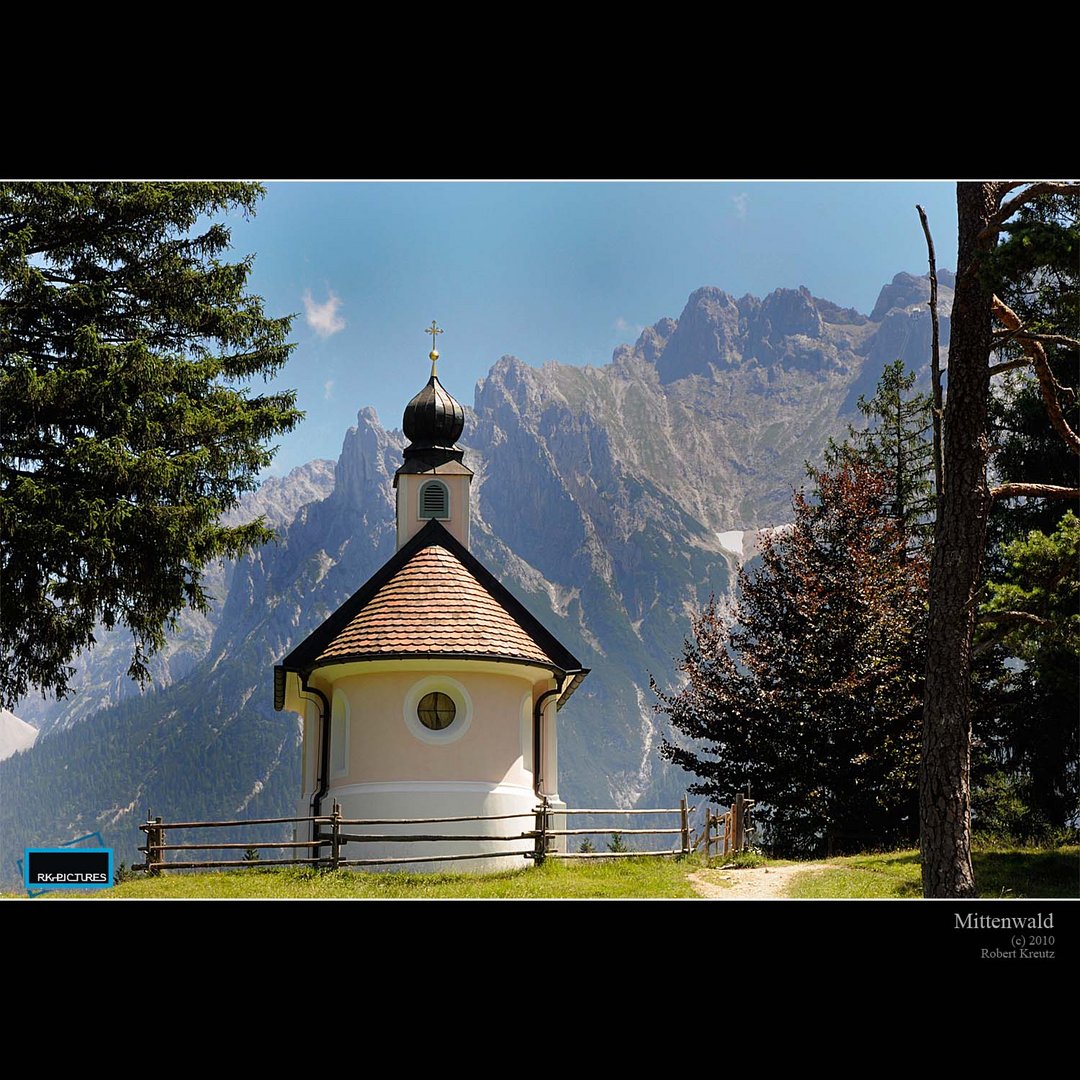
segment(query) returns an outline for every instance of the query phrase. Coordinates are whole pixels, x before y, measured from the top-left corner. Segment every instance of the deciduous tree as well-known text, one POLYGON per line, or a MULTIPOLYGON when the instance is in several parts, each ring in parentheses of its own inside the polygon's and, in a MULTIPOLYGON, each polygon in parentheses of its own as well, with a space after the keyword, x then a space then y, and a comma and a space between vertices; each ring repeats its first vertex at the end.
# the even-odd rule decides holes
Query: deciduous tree
POLYGON ((806 853, 818 848, 827 832, 856 833, 882 841, 910 838, 915 830, 918 754, 925 620, 926 560, 906 550, 904 530, 889 511, 890 477, 852 459, 834 473, 815 473, 816 496, 795 495, 793 526, 763 539, 761 569, 740 576, 741 596, 732 621, 714 602, 694 620, 677 669, 687 679, 681 690, 666 694, 654 684, 659 710, 690 743, 664 742, 663 755, 701 778, 694 790, 724 801, 749 783, 774 849, 806 853))

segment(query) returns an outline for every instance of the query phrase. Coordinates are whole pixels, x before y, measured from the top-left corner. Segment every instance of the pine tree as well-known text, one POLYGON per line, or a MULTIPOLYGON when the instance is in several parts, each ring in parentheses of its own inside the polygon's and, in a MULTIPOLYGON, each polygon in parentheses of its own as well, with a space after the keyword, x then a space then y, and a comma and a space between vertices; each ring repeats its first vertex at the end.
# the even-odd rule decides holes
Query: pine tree
POLYGON ((200 571, 214 557, 240 555, 270 536, 260 521, 235 528, 218 523, 273 457, 267 441, 293 427, 300 417, 293 393, 252 394, 247 383, 276 374, 288 358, 290 318, 268 318, 259 299, 245 291, 253 260, 221 261, 230 243, 229 228, 209 220, 233 208, 252 214, 263 190, 252 183, 181 183, 7 184, 0 185, 0 635, 0 702, 10 706, 31 687, 61 695, 67 690, 71 657, 94 642, 95 625, 126 625, 133 636, 132 677, 146 678, 145 659, 164 644, 164 630, 184 606, 207 608, 200 571))
POLYGON ((884 368, 873 398, 859 397, 858 408, 866 419, 866 426, 860 430, 850 426, 847 440, 840 445, 831 439, 825 455, 826 466, 834 470, 847 461, 859 461, 888 478, 883 509, 901 524, 911 548, 926 549, 932 536, 934 507, 932 421, 932 399, 929 394, 914 391, 916 376, 898 359, 884 368))
POLYGON ((973 799, 983 818, 974 825, 985 829, 989 820, 998 831, 1010 831, 1025 842, 1043 837, 1073 821, 1080 809, 1080 735, 1077 728, 1077 669, 1080 662, 1080 518, 1067 510, 1051 535, 1035 530, 1003 547, 999 580, 990 582, 980 614, 976 652, 992 651, 991 662, 977 689, 974 729, 978 752, 973 763, 976 778, 973 799), (998 803, 1004 798, 1012 806, 1007 825, 998 803))
MULTIPOLYGON (((999 295, 1030 331, 1047 335, 1042 343, 1063 416, 1073 431, 1080 430, 1080 396, 1074 391, 1080 364, 1080 349, 1075 342, 1075 329, 1080 326, 1080 194, 1047 195, 1021 208, 1015 220, 1005 226, 1006 237, 992 253, 991 264, 999 295)), ((1047 412, 1039 382, 1028 364, 1021 343, 1005 331, 996 340, 997 360, 1021 365, 1004 374, 989 403, 993 435, 992 471, 1000 481, 1073 486, 1076 480, 1077 456, 1047 421, 1047 412)), ((997 568, 1000 545, 1025 536, 1034 527, 1050 535, 1069 506, 1058 500, 1016 499, 995 502, 989 523, 992 548, 988 555, 992 568, 997 568)))
MULTIPOLYGON (((1058 500, 1002 499, 994 503, 989 521, 988 582, 976 630, 977 678, 974 730, 973 797, 980 811, 976 829, 992 825, 1026 840, 1044 836, 1075 818, 1080 794, 1076 717, 1080 711, 1080 687, 1075 676, 1080 645, 1077 632, 1077 519, 1067 503, 1058 500), (996 798, 1012 808, 1006 815, 994 804, 996 798)), ((1080 398, 1070 387, 1080 366, 1080 345, 1067 334, 1080 324, 1080 193, 1048 194, 1024 206, 1004 228, 1005 237, 991 255, 999 294, 1030 331, 1045 335, 1042 344, 1063 418, 1074 432, 1080 429, 1080 398)), ((991 469, 1000 482, 1075 485, 1077 456, 1050 424, 1040 382, 1031 371, 1022 344, 1003 332, 995 360, 1022 365, 1007 373, 989 401, 994 442, 991 469)))
POLYGON ((1057 271, 1071 247, 1073 280, 1077 267, 1075 232, 1051 214, 1034 225, 1023 218, 1048 197, 1075 200, 1080 194, 1080 185, 1054 182, 1034 183, 992 181, 957 185, 958 249, 948 364, 948 391, 944 419, 944 490, 937 509, 930 580, 930 606, 920 794, 920 835, 924 895, 936 897, 967 897, 975 894, 970 848, 973 639, 984 573, 988 521, 994 501, 1016 498, 1076 498, 1075 464, 1066 484, 1045 483, 1028 476, 990 487, 991 377, 1024 365, 1033 368, 1049 425, 1073 454, 1080 450, 1080 439, 1061 406, 1071 393, 1059 384, 1048 361, 1046 346, 1061 343, 1074 348, 1074 325, 1056 323, 1077 293, 1057 271), (1041 324, 1039 294, 1046 281, 1064 302, 1041 324), (1018 312, 999 297, 1015 285, 1034 301, 1031 310, 1018 312), (1012 343, 1022 356, 992 364, 992 354, 1012 343))

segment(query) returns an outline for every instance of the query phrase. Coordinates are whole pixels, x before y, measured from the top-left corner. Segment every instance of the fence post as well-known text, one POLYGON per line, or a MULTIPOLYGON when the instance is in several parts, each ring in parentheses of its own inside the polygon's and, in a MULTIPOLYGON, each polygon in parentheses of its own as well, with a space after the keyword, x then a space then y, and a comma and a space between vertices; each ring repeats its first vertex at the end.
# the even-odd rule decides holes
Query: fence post
POLYGON ((722 855, 725 860, 729 856, 731 847, 731 825, 732 813, 730 809, 723 814, 723 826, 724 830, 722 850, 722 855))
POLYGON ((706 804, 705 823, 705 854, 707 864, 711 856, 711 839, 712 819, 711 808, 706 804))
POLYGON ((333 803, 331 827, 331 869, 336 870, 339 868, 340 860, 340 824, 341 812, 339 803, 335 800, 333 803))
POLYGON ((682 831, 682 854, 687 857, 690 853, 690 834, 688 808, 687 799, 685 793, 680 802, 681 827, 682 831))
MULTIPOLYGON (((159 863, 164 861, 164 856, 161 847, 164 842, 164 831, 161 827, 163 819, 159 816, 153 819, 156 826, 150 830, 148 837, 148 860, 153 863, 159 863)), ((159 868, 149 870, 153 876, 158 876, 162 872, 159 868)))
POLYGON ((734 835, 736 848, 736 852, 743 852, 745 845, 744 808, 744 797, 741 791, 736 794, 736 799, 734 807, 735 814, 734 827, 734 835))
POLYGON ((547 824, 548 800, 545 795, 536 813, 536 832, 534 854, 534 862, 537 866, 542 865, 545 859, 547 848, 547 824))

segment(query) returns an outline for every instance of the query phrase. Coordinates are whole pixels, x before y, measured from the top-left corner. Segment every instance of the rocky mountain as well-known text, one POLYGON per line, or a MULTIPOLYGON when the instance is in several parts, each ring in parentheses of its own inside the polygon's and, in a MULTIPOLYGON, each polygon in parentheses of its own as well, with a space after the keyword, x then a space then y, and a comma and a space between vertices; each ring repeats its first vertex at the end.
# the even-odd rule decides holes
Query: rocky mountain
MULTIPOLYGON (((678 319, 662 318, 600 368, 549 363, 536 370, 506 355, 477 386, 463 441, 474 478, 473 552, 593 671, 560 718, 560 792, 572 805, 673 805, 689 779, 660 762, 655 751, 661 734, 648 686, 650 672, 667 683, 692 611, 712 594, 729 592, 754 530, 784 523, 807 460, 818 460, 829 436, 843 435, 859 394, 871 391, 885 363, 899 356, 919 370, 929 361, 928 282, 899 273, 867 316, 814 297, 804 288, 737 300, 715 287, 697 290, 678 319)), ((5 866, 13 849, 97 828, 129 860, 139 839, 135 826, 147 808, 169 817, 274 816, 292 813, 299 788, 299 740, 295 718, 272 712, 271 666, 363 583, 392 553, 395 540, 391 482, 405 439, 364 408, 345 439, 329 492, 325 474, 280 532, 280 540, 228 569, 224 605, 167 685, 153 693, 119 700, 89 681, 71 711, 93 720, 70 725, 0 766, 0 838, 5 866)), ((950 288, 942 287, 943 337, 947 341, 950 288)), ((282 495, 263 488, 267 508, 282 495)))

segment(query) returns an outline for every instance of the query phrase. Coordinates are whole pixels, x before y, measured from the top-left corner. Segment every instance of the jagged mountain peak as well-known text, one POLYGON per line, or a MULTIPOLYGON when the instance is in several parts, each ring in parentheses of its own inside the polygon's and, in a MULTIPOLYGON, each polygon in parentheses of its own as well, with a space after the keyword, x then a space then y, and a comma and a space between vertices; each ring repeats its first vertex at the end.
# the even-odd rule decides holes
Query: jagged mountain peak
POLYGON ((477 402, 486 387, 497 387, 509 389, 515 389, 522 385, 529 385, 535 382, 534 375, 536 369, 527 364, 514 355, 504 354, 494 364, 486 377, 479 380, 476 387, 477 402))
POLYGON ((783 288, 776 289, 765 297, 757 314, 757 323, 768 323, 764 336, 771 337, 776 334, 784 337, 799 334, 814 338, 822 336, 822 320, 814 299, 806 285, 795 289, 783 288))
MULTIPOLYGON (((891 282, 882 288, 870 317, 871 322, 881 322, 894 309, 906 310, 926 305, 930 297, 930 280, 928 275, 916 276, 905 271, 896 274, 891 282)), ((950 270, 938 270, 939 313, 948 315, 951 311, 952 297, 952 287, 955 282, 955 276, 950 270)))
POLYGON ((667 385, 695 375, 709 376, 716 371, 755 363, 816 371, 828 365, 828 360, 813 343, 830 335, 829 324, 858 325, 866 317, 827 301, 818 301, 806 286, 776 289, 762 299, 747 294, 737 300, 718 286, 704 286, 692 292, 678 319, 664 318, 644 330, 633 347, 621 346, 613 352, 613 364, 628 370, 636 359, 655 366, 661 383, 667 385))
MULTIPOLYGON (((515 356, 503 355, 493 366, 486 377, 477 381, 474 397, 474 414, 494 413, 501 415, 504 428, 511 418, 516 422, 526 415, 538 411, 544 396, 551 393, 550 369, 564 366, 550 363, 539 369, 529 366, 515 356)), ((471 438, 476 428, 476 416, 467 418, 466 438, 471 438)))
POLYGON ((740 334, 740 310, 733 297, 719 288, 708 285, 691 294, 682 312, 658 353, 655 361, 662 383, 670 383, 694 374, 708 374, 710 365, 728 365, 740 359, 737 346, 740 334))
MULTIPOLYGON (((769 388, 782 379, 778 372, 799 370, 824 377, 827 372, 852 372, 867 365, 856 357, 869 357, 873 372, 863 372, 874 379, 882 350, 905 356, 917 370, 927 361, 921 354, 922 329, 912 330, 912 322, 928 318, 929 278, 901 272, 883 287, 871 316, 814 296, 806 286, 777 288, 762 298, 747 294, 737 299, 718 286, 704 286, 691 293, 678 319, 666 317, 643 329, 634 345, 622 344, 613 351, 611 367, 626 376, 643 377, 651 367, 664 387, 698 376, 715 381, 722 372, 737 368, 763 368, 755 378, 762 389, 769 388), (908 349, 907 342, 914 340, 918 348, 908 349)), ((939 313, 946 321, 951 311, 953 273, 943 269, 939 273, 939 313)))
POLYGON ((669 317, 665 317, 652 326, 644 328, 633 349, 641 354, 649 363, 656 363, 678 326, 677 320, 669 317))
POLYGON ((396 453, 398 464, 406 439, 399 430, 387 431, 381 424, 374 408, 366 407, 358 411, 357 424, 349 428, 344 437, 341 453, 335 467, 334 499, 356 505, 364 501, 366 491, 373 486, 389 484, 396 466, 390 464, 396 453))
POLYGON ((229 525, 236 525, 252 521, 261 516, 269 527, 277 529, 289 524, 303 505, 323 499, 333 487, 335 462, 327 459, 316 459, 292 469, 287 475, 280 477, 271 476, 265 479, 257 490, 244 496, 238 506, 222 517, 222 523, 229 525))

